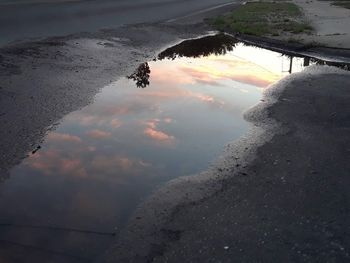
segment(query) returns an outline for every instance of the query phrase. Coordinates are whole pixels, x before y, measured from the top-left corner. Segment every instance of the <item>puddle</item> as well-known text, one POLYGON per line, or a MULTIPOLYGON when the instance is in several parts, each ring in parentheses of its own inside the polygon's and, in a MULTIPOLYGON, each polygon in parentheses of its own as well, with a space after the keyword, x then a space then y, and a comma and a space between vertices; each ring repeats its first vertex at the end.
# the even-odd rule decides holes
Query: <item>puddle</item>
POLYGON ((97 258, 113 241, 113 233, 121 229, 136 206, 152 191, 164 183, 179 176, 194 174, 206 169, 221 152, 227 143, 238 138, 247 131, 249 124, 241 117, 244 111, 258 102, 264 89, 290 72, 291 64, 293 71, 299 71, 310 61, 303 58, 290 58, 274 52, 244 45, 222 35, 191 41, 186 41, 161 53, 155 61, 141 64, 135 73, 104 88, 97 96, 93 104, 66 116, 55 131, 48 134, 40 149, 12 170, 10 178, 1 184, 0 212, 0 253, 6 262, 14 262, 19 259, 30 258, 32 262, 78 262, 97 258), (93 233, 85 231, 95 231, 104 233, 93 233))

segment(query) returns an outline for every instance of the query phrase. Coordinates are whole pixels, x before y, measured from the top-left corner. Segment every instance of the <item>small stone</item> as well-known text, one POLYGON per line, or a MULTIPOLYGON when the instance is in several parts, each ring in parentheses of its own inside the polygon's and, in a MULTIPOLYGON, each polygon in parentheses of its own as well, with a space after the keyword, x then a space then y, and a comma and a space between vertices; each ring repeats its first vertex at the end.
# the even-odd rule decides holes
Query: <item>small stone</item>
POLYGON ((224 249, 227 250, 229 249, 229 246, 224 246, 224 249))

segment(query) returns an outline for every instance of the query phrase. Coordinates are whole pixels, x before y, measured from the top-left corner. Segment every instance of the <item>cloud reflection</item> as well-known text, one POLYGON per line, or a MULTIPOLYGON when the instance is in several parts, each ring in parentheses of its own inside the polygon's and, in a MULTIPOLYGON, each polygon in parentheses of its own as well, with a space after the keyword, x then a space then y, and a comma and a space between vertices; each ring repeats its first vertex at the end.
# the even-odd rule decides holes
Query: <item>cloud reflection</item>
MULTIPOLYGON (((158 124, 160 121, 159 119, 156 119, 146 122, 146 127, 144 130, 144 134, 150 138, 157 141, 162 143, 164 142, 168 144, 170 144, 174 143, 175 137, 171 135, 169 135, 162 131, 157 128, 158 124)), ((169 121, 169 119, 166 120, 169 121)))
MULTIPOLYGON (((200 56, 196 59, 182 58, 171 63, 164 61, 152 62, 144 68, 146 79, 151 78, 152 86, 146 89, 135 92, 134 89, 122 88, 124 84, 109 89, 103 98, 97 101, 94 105, 67 117, 72 126, 79 126, 85 128, 77 129, 79 133, 51 132, 47 138, 49 143, 56 143, 67 142, 80 145, 69 151, 73 153, 69 157, 62 151, 57 151, 52 148, 38 154, 33 159, 32 167, 42 171, 46 174, 58 173, 84 176, 89 173, 96 174, 114 174, 119 172, 128 173, 147 167, 152 167, 149 163, 141 159, 131 158, 127 153, 108 156, 100 150, 103 148, 118 152, 114 147, 120 147, 113 144, 111 138, 119 138, 115 142, 127 134, 136 143, 144 143, 144 137, 148 138, 147 145, 174 145, 177 140, 176 134, 172 134, 173 130, 165 129, 166 125, 170 125, 177 118, 176 114, 165 111, 168 117, 161 117, 164 110, 163 105, 182 101, 193 105, 206 104, 215 110, 219 109, 230 113, 241 112, 241 107, 238 103, 227 100, 226 93, 219 94, 222 91, 227 92, 229 88, 234 88, 242 94, 250 92, 249 87, 236 85, 232 81, 248 84, 255 87, 265 87, 280 77, 278 74, 271 72, 265 68, 248 60, 243 59, 230 53, 225 56, 209 56, 205 58, 200 56), (152 66, 152 75, 148 76, 150 72, 149 66, 152 66), (187 99, 193 100, 194 104, 187 99), (148 120, 146 116, 151 116, 148 120)), ((227 49, 223 43, 218 52, 227 52, 227 49)), ((127 79, 124 83, 131 83, 127 79)))
MULTIPOLYGON (((80 134, 70 134, 63 132, 51 132, 47 137, 47 141, 54 144, 65 142, 79 144, 74 150, 72 156, 67 156, 61 152, 50 149, 43 153, 37 154, 33 160, 32 167, 42 171, 46 174, 60 173, 84 176, 88 173, 114 174, 118 172, 128 173, 146 167, 150 167, 148 162, 131 158, 127 154, 121 155, 106 156, 101 153, 99 142, 93 140, 103 140, 104 147, 117 147, 110 144, 111 138, 123 138, 123 131, 133 136, 136 143, 141 143, 140 133, 155 145, 174 145, 176 141, 176 135, 165 130, 164 126, 174 122, 174 115, 164 118, 158 117, 162 112, 162 106, 170 102, 192 99, 197 103, 205 103, 216 109, 220 109, 229 112, 241 111, 240 107, 229 101, 223 96, 215 91, 229 85, 233 86, 231 80, 251 85, 255 87, 265 87, 279 78, 278 74, 271 72, 263 67, 229 53, 225 57, 209 56, 205 58, 200 57, 190 61, 186 58, 176 60, 172 63, 165 61, 152 62, 152 87, 135 93, 133 89, 126 89, 119 93, 112 89, 104 98, 85 110, 67 117, 71 124, 85 127, 80 134), (156 117, 145 121, 144 115, 156 117), (95 157, 88 160, 87 155, 95 157), (210 88, 202 88, 204 85, 210 88)), ((243 94, 249 92, 249 87, 237 86, 237 90, 243 94)), ((144 71, 148 74, 148 68, 144 71)))
POLYGON ((105 157, 107 156, 98 156, 92 160, 91 165, 94 169, 101 171, 106 170, 115 171, 122 170, 127 171, 131 169, 134 163, 129 159, 127 157, 119 156, 105 157))
POLYGON ((249 61, 244 60, 234 56, 230 56, 230 58, 226 58, 208 57, 209 61, 202 61, 202 63, 185 64, 180 68, 182 72, 199 83, 210 85, 221 85, 223 84, 218 84, 220 80, 231 80, 247 84, 258 87, 266 87, 280 78, 280 75, 269 71, 260 66, 249 61))
POLYGON ((37 170, 39 170, 45 175, 71 175, 78 176, 82 177, 87 175, 85 167, 80 159, 76 158, 69 158, 62 156, 61 152, 51 149, 47 150, 47 151, 33 155, 29 158, 30 162, 29 161, 29 166, 37 170))
POLYGON ((64 142, 77 143, 81 143, 81 141, 82 141, 80 137, 73 135, 71 135, 64 133, 51 132, 46 136, 47 140, 58 142, 64 142))
POLYGON ((153 167, 151 163, 145 160, 137 158, 131 158, 121 154, 107 155, 93 149, 93 157, 92 159, 87 148, 72 149, 68 157, 64 152, 50 148, 42 153, 40 153, 31 156, 26 162, 29 167, 37 171, 40 171, 43 175, 52 176, 58 176, 59 175, 64 176, 87 177, 102 180, 111 180, 121 182, 129 175, 136 175, 145 169, 153 167))
MULTIPOLYGON (((135 202, 147 191, 156 184, 179 175, 193 174, 205 168, 221 151, 224 144, 242 135, 248 128, 242 117, 242 111, 260 100, 261 88, 274 80, 275 76, 260 66, 228 53, 223 57, 212 57, 202 58, 200 54, 209 52, 208 46, 193 46, 197 59, 182 58, 174 61, 149 62, 153 74, 148 76, 148 69, 144 70, 145 75, 138 75, 140 82, 144 76, 146 85, 150 77, 151 85, 145 89, 136 89, 134 81, 124 78, 104 88, 92 104, 65 117, 56 131, 50 133, 39 151, 25 160, 22 165, 14 170, 17 176, 12 176, 13 180, 27 180, 24 182, 8 184, 17 187, 15 191, 4 191, 13 195, 14 199, 5 198, 3 203, 9 204, 2 210, 6 212, 22 202, 23 209, 15 220, 27 217, 27 210, 33 211, 33 218, 37 221, 48 216, 58 223, 63 222, 72 225, 106 226, 110 219, 112 227, 122 217, 127 217, 127 210, 134 207, 130 203, 135 202), (41 190, 32 195, 29 188, 41 190), (25 196, 26 200, 18 198, 19 194, 25 196), (38 201, 31 199, 36 194, 38 201)), ((219 54, 229 51, 224 42, 216 51, 219 54)))
POLYGON ((92 138, 97 139, 107 139, 111 137, 112 135, 112 133, 97 129, 93 129, 95 130, 88 131, 86 134, 92 138))
POLYGON ((113 128, 117 128, 121 127, 122 123, 119 119, 112 119, 110 123, 113 128))

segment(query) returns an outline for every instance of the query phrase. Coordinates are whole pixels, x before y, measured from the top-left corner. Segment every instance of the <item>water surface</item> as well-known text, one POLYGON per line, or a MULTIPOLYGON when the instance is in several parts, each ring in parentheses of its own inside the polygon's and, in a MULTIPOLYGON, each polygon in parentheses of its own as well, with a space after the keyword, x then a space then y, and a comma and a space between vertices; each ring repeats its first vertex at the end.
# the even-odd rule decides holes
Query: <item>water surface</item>
MULTIPOLYGON (((129 78, 124 78, 103 88, 93 104, 66 116, 54 131, 50 132, 37 152, 29 153, 29 157, 11 171, 11 177, 1 184, 0 211, 0 261, 15 262, 30 258, 32 262, 78 262, 97 259, 113 241, 114 237, 110 234, 120 230, 136 206, 155 189, 173 178, 197 173, 207 168, 223 150, 227 143, 242 136, 250 126, 242 117, 243 111, 260 101, 263 89, 289 73, 290 59, 277 53, 223 40, 211 48, 207 38, 206 45, 201 45, 197 42, 185 42, 161 53, 157 60, 142 64, 129 78), (80 232, 75 230, 103 232, 99 233, 80 232)), ((294 59, 293 68, 297 71, 303 67, 303 59, 294 59)))

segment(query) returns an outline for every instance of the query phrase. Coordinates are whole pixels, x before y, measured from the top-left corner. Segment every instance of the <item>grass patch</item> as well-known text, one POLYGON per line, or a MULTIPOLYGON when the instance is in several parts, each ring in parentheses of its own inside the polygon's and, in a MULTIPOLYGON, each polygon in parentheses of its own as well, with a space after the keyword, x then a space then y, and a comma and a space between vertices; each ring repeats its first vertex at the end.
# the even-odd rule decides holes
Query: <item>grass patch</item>
POLYGON ((230 14, 218 17, 209 22, 217 29, 223 31, 228 29, 237 32, 246 34, 259 36, 268 35, 278 36, 284 32, 288 32, 296 34, 312 30, 311 26, 303 20, 302 12, 298 6, 292 3, 256 2, 248 2, 248 3, 239 7, 230 14))

